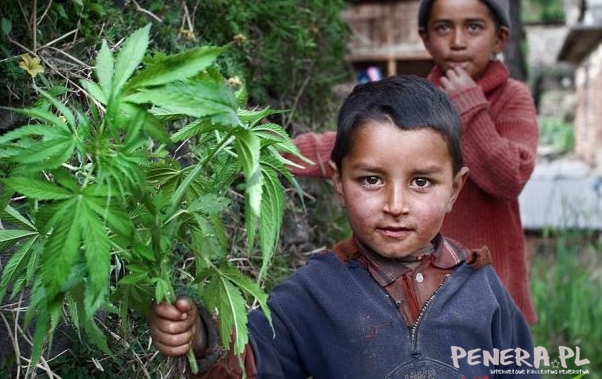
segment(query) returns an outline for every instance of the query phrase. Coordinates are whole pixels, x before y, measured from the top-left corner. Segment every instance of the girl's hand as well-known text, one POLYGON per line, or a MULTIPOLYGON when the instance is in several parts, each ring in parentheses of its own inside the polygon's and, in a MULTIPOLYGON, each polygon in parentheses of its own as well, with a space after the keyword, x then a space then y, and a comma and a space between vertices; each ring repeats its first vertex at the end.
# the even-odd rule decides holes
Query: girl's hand
POLYGON ((440 82, 444 91, 449 94, 453 92, 474 86, 476 83, 471 77, 463 68, 459 67, 454 67, 456 68, 451 68, 446 71, 446 75, 441 78, 440 82))
POLYGON ((200 358, 204 353, 207 344, 205 327, 202 322, 195 303, 190 298, 184 297, 179 297, 174 304, 162 303, 157 304, 153 302, 149 319, 149 328, 153 343, 162 354, 168 356, 179 356, 184 355, 193 347, 196 356, 200 358))

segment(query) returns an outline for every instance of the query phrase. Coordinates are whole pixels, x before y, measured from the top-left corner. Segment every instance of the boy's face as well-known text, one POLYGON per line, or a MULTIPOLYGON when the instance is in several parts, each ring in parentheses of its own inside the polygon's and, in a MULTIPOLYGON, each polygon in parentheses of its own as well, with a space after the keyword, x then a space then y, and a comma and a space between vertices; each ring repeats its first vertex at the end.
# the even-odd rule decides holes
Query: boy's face
POLYGON ((334 173, 333 177, 340 203, 346 210, 349 222, 355 236, 364 244, 382 256, 392 258, 401 258, 427 246, 440 230, 445 214, 449 212, 467 176, 468 169, 464 168, 454 177, 452 170, 452 163, 445 140, 434 131, 427 128, 409 131, 400 129, 390 122, 370 121, 356 131, 349 152, 343 160, 340 173, 331 162, 334 173))
POLYGON ((435 63, 444 72, 451 68, 461 67, 475 80, 481 77, 489 61, 504 49, 508 41, 508 29, 504 27, 498 29, 496 22, 486 5, 478 0, 436 0, 432 6, 429 19, 425 29, 420 31, 420 35, 426 48, 431 55, 435 63))

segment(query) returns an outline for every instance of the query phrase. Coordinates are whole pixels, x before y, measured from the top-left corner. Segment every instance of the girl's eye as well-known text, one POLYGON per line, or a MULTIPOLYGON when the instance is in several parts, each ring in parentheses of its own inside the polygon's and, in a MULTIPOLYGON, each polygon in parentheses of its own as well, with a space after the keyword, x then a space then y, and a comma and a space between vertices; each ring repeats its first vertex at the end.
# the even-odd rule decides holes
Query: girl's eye
POLYGON ((448 32, 450 29, 449 25, 445 24, 440 24, 436 26, 435 29, 437 32, 442 33, 448 32))
POLYGON ((468 25, 468 29, 472 31, 477 31, 482 29, 482 28, 481 24, 476 23, 472 23, 468 25))
POLYGON ((414 179, 412 185, 418 188, 426 188, 431 186, 432 184, 432 182, 427 178, 421 177, 419 177, 414 179))

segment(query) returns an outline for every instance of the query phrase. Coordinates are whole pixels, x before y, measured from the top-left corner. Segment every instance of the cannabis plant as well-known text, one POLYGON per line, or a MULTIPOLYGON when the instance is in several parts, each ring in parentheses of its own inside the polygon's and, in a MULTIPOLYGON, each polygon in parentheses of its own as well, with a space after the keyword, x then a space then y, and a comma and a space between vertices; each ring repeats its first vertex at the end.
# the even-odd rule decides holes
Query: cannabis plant
POLYGON ((233 88, 215 66, 216 57, 230 46, 203 46, 172 55, 147 53, 150 26, 132 32, 115 55, 104 40, 95 59, 95 80, 82 80, 85 101, 69 107, 48 91, 39 90, 41 100, 33 107, 15 110, 30 122, 0 137, 0 155, 5 173, 2 179, 0 252, 10 251, 12 256, 1 272, 0 299, 29 289, 32 295, 25 322, 35 321, 33 359, 39 358, 58 323, 63 319, 91 337, 101 347, 108 350, 104 334, 94 317, 100 311, 117 313, 124 320, 132 309, 145 315, 152 301, 175 301, 175 282, 192 288, 207 308, 219 312, 223 345, 240 353, 247 340, 246 305, 253 300, 267 312, 266 295, 259 284, 265 275, 278 238, 284 206, 283 178, 297 187, 281 153, 299 154, 284 129, 264 120, 276 110, 245 107, 245 87, 233 88), (244 194, 244 239, 249 256, 259 249, 263 261, 258 275, 252 278, 232 265, 228 248, 227 211, 238 205, 235 194, 244 194), (236 339, 231 347, 231 330, 235 330, 236 339), (174 262, 183 262, 176 271, 174 262))

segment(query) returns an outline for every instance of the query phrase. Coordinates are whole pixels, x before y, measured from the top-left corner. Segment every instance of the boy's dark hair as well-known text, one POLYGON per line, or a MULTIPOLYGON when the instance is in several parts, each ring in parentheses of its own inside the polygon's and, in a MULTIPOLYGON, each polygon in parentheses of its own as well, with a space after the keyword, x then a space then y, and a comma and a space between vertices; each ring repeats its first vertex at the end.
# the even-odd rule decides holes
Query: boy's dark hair
POLYGON ((452 162, 454 175, 463 167, 463 159, 461 147, 461 123, 459 115, 454 105, 443 91, 439 89, 426 79, 412 75, 398 75, 381 80, 357 85, 344 101, 338 115, 336 140, 330 157, 340 171, 343 159, 349 152, 355 131, 369 121, 380 121, 391 122, 401 129, 406 130, 429 128, 440 134, 446 142, 452 162))
MULTIPOLYGON (((498 27, 506 27, 510 30, 509 3, 510 0, 478 0, 486 5, 498 27)), ((432 6, 436 0, 421 0, 418 12, 418 23, 419 29, 425 29, 428 23, 430 16, 432 6)))

